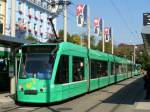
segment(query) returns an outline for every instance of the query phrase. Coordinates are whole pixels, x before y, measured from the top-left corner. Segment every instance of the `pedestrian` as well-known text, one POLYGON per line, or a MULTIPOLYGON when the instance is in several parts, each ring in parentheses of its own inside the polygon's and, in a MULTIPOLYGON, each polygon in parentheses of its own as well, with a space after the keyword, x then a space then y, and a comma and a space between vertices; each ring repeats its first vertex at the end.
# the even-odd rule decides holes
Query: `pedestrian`
POLYGON ((145 98, 146 100, 150 98, 150 70, 148 70, 146 76, 145 74, 143 80, 144 78, 144 88, 146 93, 145 98))

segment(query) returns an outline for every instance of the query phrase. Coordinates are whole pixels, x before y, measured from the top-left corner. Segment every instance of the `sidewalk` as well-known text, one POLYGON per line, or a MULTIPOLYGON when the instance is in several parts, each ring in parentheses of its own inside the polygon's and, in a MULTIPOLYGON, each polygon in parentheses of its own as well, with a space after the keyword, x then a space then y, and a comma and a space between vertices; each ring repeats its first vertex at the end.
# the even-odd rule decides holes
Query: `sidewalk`
POLYGON ((2 107, 9 104, 14 104, 14 99, 12 95, 9 94, 11 93, 0 93, 0 107, 2 107))

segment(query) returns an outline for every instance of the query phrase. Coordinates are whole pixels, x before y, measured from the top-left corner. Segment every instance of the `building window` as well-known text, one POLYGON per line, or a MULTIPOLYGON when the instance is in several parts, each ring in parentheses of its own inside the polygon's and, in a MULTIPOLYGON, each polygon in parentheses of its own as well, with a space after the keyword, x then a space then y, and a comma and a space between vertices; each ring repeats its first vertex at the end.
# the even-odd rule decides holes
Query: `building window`
POLYGON ((0 34, 3 34, 3 25, 4 24, 0 23, 0 34))
POLYGON ((84 58, 77 57, 73 57, 73 81, 79 81, 84 80, 84 58))
POLYGON ((69 56, 66 55, 62 55, 60 59, 59 64, 57 70, 55 81, 55 84, 59 84, 68 83, 69 81, 69 56))

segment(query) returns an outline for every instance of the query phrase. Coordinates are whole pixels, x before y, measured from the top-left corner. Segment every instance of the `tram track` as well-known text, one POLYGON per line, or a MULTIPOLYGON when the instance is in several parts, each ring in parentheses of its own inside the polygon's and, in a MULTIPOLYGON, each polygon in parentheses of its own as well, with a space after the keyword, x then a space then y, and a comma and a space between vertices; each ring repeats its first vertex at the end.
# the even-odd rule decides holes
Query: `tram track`
POLYGON ((122 83, 122 82, 118 84, 115 84, 109 87, 103 88, 101 90, 97 91, 94 92, 70 101, 68 102, 61 103, 58 105, 45 104, 45 105, 40 104, 38 105, 29 104, 25 105, 26 104, 20 104, 15 106, 15 104, 13 105, 8 105, 2 108, 2 111, 0 108, 0 112, 49 112, 47 111, 54 112, 67 112, 65 111, 72 112, 76 111, 83 112, 100 112, 98 111, 105 112, 120 112, 122 109, 122 112, 126 112, 126 106, 128 110, 129 108, 130 110, 130 106, 135 104, 134 103, 140 98, 138 98, 140 94, 139 94, 142 89, 142 84, 141 82, 142 78, 135 78, 134 80, 130 79, 129 80, 122 83), (138 85, 138 89, 137 87, 138 85), (91 102, 88 102, 89 101, 91 102))
MULTIPOLYGON (((19 110, 27 110, 29 112, 33 112, 42 108, 43 107, 25 107, 21 106, 17 106, 12 108, 6 110, 6 108, 4 111, 0 111, 1 112, 15 112, 19 110)), ((4 107, 7 108, 9 107, 4 107)))

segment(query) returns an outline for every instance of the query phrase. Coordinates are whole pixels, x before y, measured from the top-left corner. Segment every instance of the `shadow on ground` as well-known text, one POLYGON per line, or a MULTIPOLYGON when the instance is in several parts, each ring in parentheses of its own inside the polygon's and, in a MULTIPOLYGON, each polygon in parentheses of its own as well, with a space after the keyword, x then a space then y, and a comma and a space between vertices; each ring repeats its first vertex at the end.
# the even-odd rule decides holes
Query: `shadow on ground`
POLYGON ((127 104, 132 105, 136 102, 141 100, 141 98, 143 98, 144 89, 143 86, 143 80, 144 79, 140 78, 135 81, 127 85, 124 84, 121 86, 125 86, 121 89, 116 93, 115 93, 111 96, 103 101, 103 103, 107 103, 120 104, 127 104))

